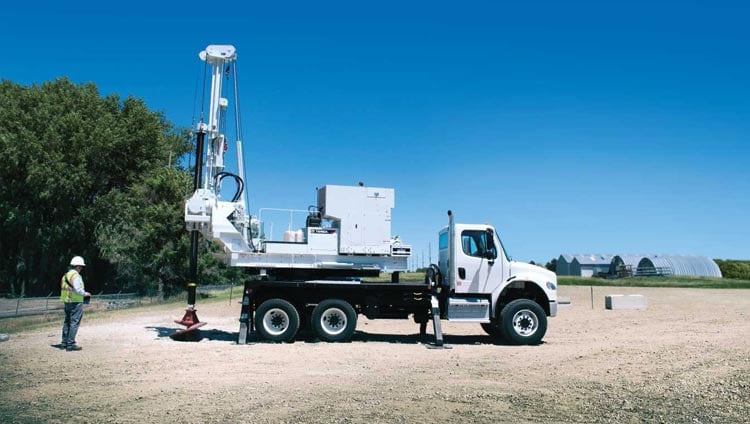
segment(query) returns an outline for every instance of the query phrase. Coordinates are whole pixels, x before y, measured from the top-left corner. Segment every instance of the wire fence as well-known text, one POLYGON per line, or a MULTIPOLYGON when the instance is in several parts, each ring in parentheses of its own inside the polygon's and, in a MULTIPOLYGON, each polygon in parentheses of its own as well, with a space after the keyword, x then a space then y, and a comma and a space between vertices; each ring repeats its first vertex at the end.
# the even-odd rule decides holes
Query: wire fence
MULTIPOLYGON (((59 294, 51 293, 45 297, 29 297, 7 298, 0 298, 0 319, 13 317, 60 313, 64 310, 64 305, 59 299, 59 294)), ((148 304, 155 303, 156 298, 139 296, 134 293, 117 293, 115 294, 104 294, 92 295, 89 305, 85 305, 86 310, 108 310, 119 309, 148 304)))
MULTIPOLYGON (((14 317, 63 313, 64 305, 60 300, 60 294, 52 292, 45 297, 20 297, 14 298, 0 297, 0 319, 14 317)), ((145 296, 134 293, 124 293, 120 292, 112 294, 97 294, 91 296, 90 303, 84 306, 86 310, 101 311, 114 310, 159 303, 163 301, 157 296, 145 296)), ((207 293, 225 290, 234 288, 234 284, 210 286, 197 286, 197 293, 207 293)))

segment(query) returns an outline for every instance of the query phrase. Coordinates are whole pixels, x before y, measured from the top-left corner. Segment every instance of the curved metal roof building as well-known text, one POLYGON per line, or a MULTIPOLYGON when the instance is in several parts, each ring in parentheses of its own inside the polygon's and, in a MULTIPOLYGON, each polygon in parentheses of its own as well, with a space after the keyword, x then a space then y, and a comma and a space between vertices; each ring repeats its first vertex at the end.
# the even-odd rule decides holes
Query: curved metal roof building
POLYGON ((643 259, 645 255, 632 255, 626 254, 624 255, 617 255, 613 257, 610 265, 610 269, 609 273, 613 275, 617 275, 621 267, 626 267, 629 271, 634 273, 637 269, 639 262, 643 259))
POLYGON ((672 255, 647 255, 638 262, 636 275, 660 275, 667 274, 685 276, 692 276, 721 278, 722 274, 718 266, 712 259, 702 256, 672 255))
POLYGON ((640 276, 669 275, 720 278, 722 274, 716 262, 707 257, 690 255, 624 254, 614 256, 597 254, 591 255, 577 255, 561 254, 558 259, 557 275, 592 276, 602 272, 612 275, 626 276, 631 275, 640 276))

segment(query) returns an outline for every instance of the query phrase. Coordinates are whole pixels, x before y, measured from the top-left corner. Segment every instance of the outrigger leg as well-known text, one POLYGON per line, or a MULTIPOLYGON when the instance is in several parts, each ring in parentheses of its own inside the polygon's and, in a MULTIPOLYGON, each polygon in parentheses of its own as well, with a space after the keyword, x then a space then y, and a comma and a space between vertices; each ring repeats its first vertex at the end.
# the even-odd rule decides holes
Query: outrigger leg
POLYGON ((439 302, 436 296, 434 294, 431 299, 431 308, 433 324, 433 328, 435 340, 434 344, 427 344, 426 347, 432 349, 450 349, 451 347, 444 344, 443 336, 440 319, 440 315, 439 302))

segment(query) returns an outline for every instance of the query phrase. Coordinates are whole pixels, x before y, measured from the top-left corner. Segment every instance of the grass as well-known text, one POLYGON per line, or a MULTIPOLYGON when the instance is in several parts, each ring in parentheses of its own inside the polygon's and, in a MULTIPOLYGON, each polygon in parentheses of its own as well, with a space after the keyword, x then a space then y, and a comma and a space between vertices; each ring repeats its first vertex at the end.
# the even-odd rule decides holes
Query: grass
POLYGON ((660 277, 634 277, 614 279, 590 278, 566 276, 558 276, 558 285, 598 286, 637 287, 661 287, 684 288, 701 288, 724 289, 750 289, 750 280, 741 280, 717 278, 691 277, 680 276, 660 277))
POLYGON ((14 334, 23 331, 35 330, 49 327, 53 325, 62 326, 63 318, 62 314, 54 314, 49 314, 29 316, 25 316, 10 318, 5 318, 0 321, 0 334, 14 334))

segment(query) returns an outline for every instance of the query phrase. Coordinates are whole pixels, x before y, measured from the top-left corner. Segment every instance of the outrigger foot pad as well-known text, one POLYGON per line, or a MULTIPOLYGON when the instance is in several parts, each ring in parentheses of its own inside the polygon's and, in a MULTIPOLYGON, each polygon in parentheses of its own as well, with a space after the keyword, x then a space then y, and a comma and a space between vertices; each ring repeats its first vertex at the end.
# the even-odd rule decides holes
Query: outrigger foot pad
POLYGON ((175 323, 186 326, 187 328, 179 330, 170 335, 170 338, 176 341, 197 341, 201 339, 199 328, 205 325, 205 322, 200 322, 196 314, 196 310, 192 308, 187 308, 185 314, 181 320, 174 320, 175 323))

